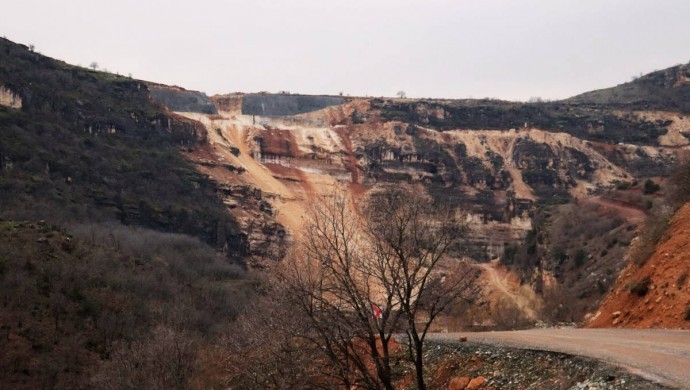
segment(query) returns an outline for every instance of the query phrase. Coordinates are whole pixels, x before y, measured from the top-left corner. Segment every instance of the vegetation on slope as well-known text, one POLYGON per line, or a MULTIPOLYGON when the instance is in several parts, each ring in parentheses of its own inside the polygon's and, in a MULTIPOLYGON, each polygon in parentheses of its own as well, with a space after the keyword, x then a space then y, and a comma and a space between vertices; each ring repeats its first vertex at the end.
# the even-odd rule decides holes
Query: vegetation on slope
POLYGON ((207 343, 212 343, 224 332, 255 290, 254 284, 239 267, 230 264, 212 248, 191 237, 116 225, 79 225, 71 227, 72 235, 45 223, 0 221, 0 348, 0 383, 15 389, 46 388, 94 388, 94 379, 100 388, 126 388, 128 383, 135 388, 183 388, 189 386, 204 367, 199 361, 207 343), (162 353, 145 357, 156 349, 162 353))
POLYGON ((218 197, 215 184, 183 158, 179 148, 190 149, 207 137, 204 129, 197 123, 177 116, 150 101, 148 86, 140 81, 68 65, 3 39, 0 43, 0 87, 21 99, 21 106, 0 105, 0 355, 0 383, 15 388, 212 388, 210 348, 224 333, 257 287, 229 257, 240 260, 246 251, 245 237, 218 197))
MULTIPOLYGON (((664 189, 665 196, 653 205, 651 214, 630 253, 628 264, 621 274, 612 290, 605 299, 596 315, 592 318, 588 325, 592 327, 606 327, 611 326, 635 328, 661 327, 690 329, 690 285, 687 280, 690 270, 690 256, 687 248, 690 242, 690 161, 685 161, 676 166, 664 189)), ((658 189, 647 184, 648 192, 658 189)))
POLYGON ((215 246, 223 247, 227 242, 232 252, 239 254, 243 252, 241 235, 234 220, 227 214, 215 193, 214 185, 183 159, 179 152, 181 146, 190 147, 206 136, 199 124, 172 115, 150 101, 145 83, 114 75, 71 66, 30 51, 25 47, 2 39, 0 43, 0 83, 21 97, 23 105, 20 111, 0 105, 0 202, 0 216, 22 219, 47 219, 53 222, 109 220, 148 227, 158 230, 194 235, 215 246))
MULTIPOLYGON (((686 204, 664 223, 658 222, 664 229, 653 228, 661 232, 656 240, 651 255, 644 251, 645 256, 638 259, 644 262, 631 261, 621 274, 616 284, 588 325, 594 327, 657 328, 690 329, 690 285, 688 276, 690 272, 690 253, 688 249, 690 242, 690 204, 686 204)), ((653 242, 640 242, 639 245, 651 245, 653 242)))
POLYGON ((651 109, 669 111, 677 111, 683 113, 690 113, 690 64, 681 64, 662 70, 653 72, 634 79, 630 82, 613 87, 584 93, 565 100, 570 103, 607 105, 612 106, 624 107, 628 109, 642 109, 647 110, 651 109))
POLYGON ((524 282, 533 285, 544 298, 543 316, 545 321, 568 321, 580 322, 588 312, 593 311, 614 285, 617 276, 626 264, 627 256, 634 238, 639 232, 640 226, 646 218, 645 211, 655 203, 655 195, 643 193, 642 184, 629 189, 608 191, 597 197, 564 204, 540 207, 534 219, 534 227, 520 245, 506 245, 501 261, 519 274, 524 282))
POLYGON ((492 129, 497 130, 518 129, 526 126, 555 131, 563 131, 583 139, 616 143, 620 142, 653 145, 657 145, 657 138, 667 132, 668 122, 645 120, 629 115, 620 115, 619 111, 654 110, 677 112, 684 114, 690 113, 690 63, 651 73, 619 86, 585 93, 566 100, 550 102, 538 101, 528 103, 512 102, 490 99, 441 101, 437 100, 394 100, 372 99, 372 107, 380 110, 384 120, 398 120, 439 130, 464 129, 492 129))

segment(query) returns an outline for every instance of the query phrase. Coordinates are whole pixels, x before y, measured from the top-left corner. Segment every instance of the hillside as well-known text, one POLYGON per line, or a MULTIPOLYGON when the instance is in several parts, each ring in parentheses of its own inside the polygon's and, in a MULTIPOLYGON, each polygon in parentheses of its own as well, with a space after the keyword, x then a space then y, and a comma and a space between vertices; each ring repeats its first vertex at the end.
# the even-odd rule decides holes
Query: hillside
POLYGON ((643 75, 629 82, 613 87, 584 93, 566 100, 568 103, 604 105, 647 110, 675 111, 687 114, 690 110, 690 71, 690 64, 682 64, 662 70, 643 75))
POLYGON ((221 363, 213 346, 232 333, 233 320, 259 288, 247 271, 266 275, 301 233, 305 214, 317 196, 329 194, 334 185, 343 185, 356 206, 385 186, 411 185, 434 201, 463 213, 469 231, 461 256, 444 259, 446 267, 466 259, 480 276, 484 294, 476 308, 456 307, 436 324, 438 330, 522 327, 538 321, 579 321, 609 295, 593 325, 686 327, 687 310, 685 253, 688 207, 682 208, 656 255, 641 268, 625 264, 631 243, 659 197, 646 189, 662 183, 672 164, 690 153, 687 65, 671 68, 610 89, 591 92, 564 101, 527 103, 486 100, 360 98, 282 94, 232 94, 215 96, 68 65, 3 39, 0 46, 0 279, 3 292, 0 310, 3 381, 21 388, 36 388, 55 381, 64 387, 83 388, 115 380, 132 381, 139 387, 191 385, 207 389, 216 378, 223 385, 222 374, 207 374, 221 363), (137 365, 154 365, 157 357, 181 346, 185 351, 185 376, 171 385, 168 371, 149 379, 127 363, 134 355, 137 365), (665 318, 650 322, 653 315, 665 318))
POLYGON ((690 282, 688 278, 690 270, 690 204, 686 204, 673 216, 653 255, 641 265, 631 261, 622 272, 614 287, 602 304, 600 308, 587 324, 588 327, 655 328, 690 329, 690 282))
POLYGON ((256 286, 237 265, 233 265, 211 248, 192 237, 113 225, 70 225, 71 234, 44 222, 0 221, 0 364, 0 385, 15 389, 58 388, 98 388, 92 380, 105 380, 111 385, 116 384, 115 375, 122 381, 131 381, 141 388, 150 388, 155 383, 166 383, 165 388, 176 388, 180 383, 170 382, 170 373, 184 367, 177 380, 187 382, 198 372, 197 354, 202 353, 206 340, 216 340, 250 299, 256 286), (169 368, 154 371, 147 355, 161 350, 166 351, 162 356, 154 356, 157 361, 168 358, 169 368), (149 378, 137 377, 136 371, 116 359, 119 356, 148 369, 149 378))
MULTIPOLYGON (((181 153, 207 141, 205 128, 152 101, 146 82, 77 67, 41 55, 4 39, 0 39, 0 352, 0 387, 16 389, 57 388, 190 388, 212 388, 213 377, 207 374, 214 346, 258 289, 256 282, 243 269, 247 249, 246 236, 219 197, 220 188, 185 159, 181 153)), ((189 93, 185 101, 203 99, 197 94, 189 93)))
MULTIPOLYGON (((210 115, 198 110, 176 112, 205 126, 209 140, 185 155, 224 190, 225 203, 247 233, 252 266, 269 267, 283 238, 289 241, 300 233, 303 214, 313 196, 327 193, 334 183, 347 183, 354 198, 386 185, 408 183, 420 186, 432 199, 466 211, 471 229, 466 256, 478 263, 501 259, 527 290, 523 294, 532 301, 532 307, 525 307, 524 300, 510 293, 502 294, 531 314, 543 309, 541 299, 549 293, 553 301, 572 300, 572 313, 560 313, 555 317, 579 321, 607 292, 621 268, 628 245, 645 216, 645 204, 654 200, 637 189, 621 194, 606 194, 615 187, 629 187, 642 179, 666 175, 674 161, 688 151, 690 123, 681 113, 662 111, 639 111, 633 108, 579 105, 567 102, 537 103, 515 103, 489 100, 467 101, 364 98, 340 98, 283 94, 235 94, 210 97, 218 112, 210 115), (565 228, 568 214, 578 216, 578 233, 574 236, 565 228), (579 229, 591 225, 595 230, 579 229)), ((488 283, 487 296, 506 288, 488 283)), ((496 279, 483 267, 488 282, 496 279)))
MULTIPOLYGON (((525 286, 540 294, 554 286, 566 288, 565 294, 582 303, 578 316, 598 303, 623 265, 622 257, 650 199, 632 195, 640 215, 629 221, 608 209, 615 199, 601 198, 611 188, 666 174, 670 165, 690 149, 690 119, 684 116, 682 108, 667 104, 647 105, 621 101, 605 101, 590 94, 559 102, 518 103, 493 100, 450 100, 359 98, 281 94, 238 94, 209 97, 205 94, 76 67, 41 56, 22 46, 3 40, 0 87, 0 159, 3 168, 1 217, 32 220, 49 219, 55 223, 109 221, 192 235, 255 268, 269 267, 284 254, 286 244, 300 233, 302 217, 313 196, 327 192, 334 183, 347 183, 354 198, 385 185, 403 182, 422 186, 430 198, 465 211, 471 228, 466 257, 478 262, 502 260, 525 286), (584 231, 572 241, 562 240, 565 214, 602 220, 595 240, 584 231), (577 250, 577 241, 590 243, 584 254, 577 250)), ((659 95, 651 86, 670 90, 669 100, 680 99, 686 88, 684 66, 633 81, 640 101, 659 95)), ((535 301, 531 313, 542 304, 535 301)))
POLYGON ((0 38, 0 91, 6 104, 0 104, 0 195, 0 216, 18 219, 49 220, 53 223, 88 221, 118 221, 125 224, 143 226, 164 231, 190 234, 237 255, 244 253, 242 234, 217 197, 215 185, 194 169, 180 154, 180 150, 206 140, 206 130, 198 124, 172 113, 166 107, 151 102, 147 85, 138 80, 72 66, 31 51, 26 47, 0 38))

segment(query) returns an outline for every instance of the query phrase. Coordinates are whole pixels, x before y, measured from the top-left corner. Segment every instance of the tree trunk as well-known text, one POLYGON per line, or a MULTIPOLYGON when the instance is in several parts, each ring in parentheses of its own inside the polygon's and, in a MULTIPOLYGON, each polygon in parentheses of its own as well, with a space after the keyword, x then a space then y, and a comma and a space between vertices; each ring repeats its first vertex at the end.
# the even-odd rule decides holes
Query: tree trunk
POLYGON ((425 390, 426 388, 424 380, 423 363, 423 341, 419 337, 414 321, 414 317, 410 317, 408 325, 409 327, 408 332, 411 337, 414 344, 414 353, 415 351, 414 361, 416 374, 417 388, 419 390, 425 390))
POLYGON ((408 353, 408 358, 410 362, 413 362, 414 360, 414 355, 413 348, 414 344, 412 338, 410 330, 406 331, 406 332, 408 339, 408 347, 407 345, 408 353))
POLYGON ((387 342, 385 342, 383 337, 379 338, 373 337, 373 343, 369 345, 372 349, 372 356, 377 371, 377 375, 386 390, 395 390, 392 384, 391 372, 389 359, 387 342), (377 340, 380 340, 382 345, 382 354, 380 355, 377 348, 377 340))
POLYGON ((415 344, 416 353, 415 360, 415 366, 417 382, 417 386, 418 390, 426 390, 423 374, 423 358, 422 343, 416 341, 415 344))

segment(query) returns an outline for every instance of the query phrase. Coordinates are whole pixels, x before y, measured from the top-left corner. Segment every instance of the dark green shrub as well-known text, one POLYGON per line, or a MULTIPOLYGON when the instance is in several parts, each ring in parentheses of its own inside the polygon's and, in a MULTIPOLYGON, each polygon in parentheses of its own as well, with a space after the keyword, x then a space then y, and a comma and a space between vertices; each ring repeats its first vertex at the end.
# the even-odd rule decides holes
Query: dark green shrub
POLYGON ((576 268, 577 267, 581 267, 585 262, 587 254, 586 253, 583 249, 578 249, 575 254, 574 259, 576 268))
POLYGON ((651 282, 651 277, 646 277, 638 281, 631 282, 628 286, 630 293, 634 294, 640 297, 644 296, 648 293, 651 282))
POLYGON ((513 264, 518 248, 518 246, 514 245, 509 245, 509 244, 504 246, 504 252, 501 261, 503 264, 508 265, 513 264))
POLYGON ((631 183, 629 182, 617 182, 616 185, 616 189, 619 190, 625 190, 630 188, 631 187, 631 183))
POLYGON ((643 190, 644 194, 648 195, 656 193, 660 188, 660 186, 650 179, 649 179, 645 181, 643 190))
POLYGON ((562 249, 558 248, 553 253, 553 258, 557 260, 559 264, 561 264, 566 260, 568 259, 568 256, 562 249))
POLYGON ((686 284, 688 276, 688 270, 686 269, 678 278, 676 282, 676 285, 679 290, 686 284))

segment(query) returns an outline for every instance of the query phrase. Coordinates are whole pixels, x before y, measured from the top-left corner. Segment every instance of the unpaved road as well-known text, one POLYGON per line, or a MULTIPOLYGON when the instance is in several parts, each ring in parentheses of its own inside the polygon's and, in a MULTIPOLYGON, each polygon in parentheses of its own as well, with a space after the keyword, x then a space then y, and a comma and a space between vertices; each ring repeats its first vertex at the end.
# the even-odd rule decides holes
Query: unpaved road
MULTIPOLYGON (((509 278, 510 276, 507 270, 503 269, 499 266, 497 260, 490 263, 477 264, 484 271, 491 286, 497 290, 510 300, 526 314, 528 318, 535 319, 537 315, 531 305, 535 300, 535 296, 524 296, 525 292, 521 291, 522 287, 517 279, 512 284, 509 278)), ((533 295, 531 291, 528 294, 533 295)))
POLYGON ((599 196, 582 199, 581 202, 601 205, 606 210, 611 210, 615 212, 620 216, 624 218, 630 223, 639 224, 643 223, 646 219, 647 216, 643 209, 633 204, 620 200, 611 199, 599 196))
POLYGON ((632 373, 663 384, 684 389, 690 389, 690 331, 672 330, 587 329, 537 329, 522 331, 462 333, 432 333, 428 337, 435 340, 458 340, 460 336, 466 336, 470 342, 517 348, 550 351, 590 357, 626 368, 632 373))

